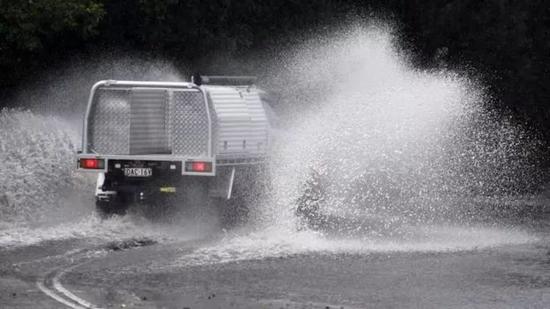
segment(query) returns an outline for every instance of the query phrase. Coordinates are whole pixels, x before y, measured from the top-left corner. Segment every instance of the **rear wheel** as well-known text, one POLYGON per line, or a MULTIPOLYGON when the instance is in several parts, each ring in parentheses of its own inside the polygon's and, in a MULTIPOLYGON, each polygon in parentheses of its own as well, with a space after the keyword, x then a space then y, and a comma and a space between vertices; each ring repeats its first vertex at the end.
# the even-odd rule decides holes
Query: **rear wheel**
POLYGON ((96 200, 96 211, 98 215, 102 218, 108 218, 114 215, 125 215, 128 208, 128 204, 124 201, 117 201, 109 200, 111 201, 100 200, 96 200))
POLYGON ((163 182, 152 183, 145 192, 144 199, 138 201, 131 207, 131 211, 136 212, 140 215, 153 221, 166 222, 187 222, 187 220, 197 220, 209 216, 211 201, 208 195, 208 182, 206 177, 188 176, 183 176, 178 181, 167 184, 163 182))
POLYGON ((220 222, 223 228, 230 228, 243 225, 248 221, 249 213, 249 209, 247 201, 240 190, 234 190, 231 199, 228 200, 224 199, 217 199, 218 212, 220 217, 220 222))
POLYGON ((267 170, 263 165, 240 166, 235 174, 231 197, 229 200, 220 200, 219 205, 219 210, 222 226, 228 228, 245 225, 249 219, 254 207, 259 203, 263 202, 265 197, 265 193, 269 191, 269 180, 267 170))

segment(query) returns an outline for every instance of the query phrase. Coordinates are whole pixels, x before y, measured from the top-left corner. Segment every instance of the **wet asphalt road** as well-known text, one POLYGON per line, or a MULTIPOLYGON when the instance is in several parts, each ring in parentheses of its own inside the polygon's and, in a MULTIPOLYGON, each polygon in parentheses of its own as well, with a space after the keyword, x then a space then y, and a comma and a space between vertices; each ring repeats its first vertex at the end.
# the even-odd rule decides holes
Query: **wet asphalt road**
MULTIPOLYGON (((550 308, 550 243, 546 226, 534 232, 536 239, 530 243, 445 252, 403 252, 337 253, 310 252, 215 263, 174 264, 174 261, 183 261, 197 249, 215 240, 207 239, 165 243, 142 239, 98 243, 83 238, 44 242, 33 245, 0 250, 0 303, 2 308, 72 308, 40 290, 40 285, 65 299, 52 283, 56 277, 60 286, 92 307, 105 308, 527 308, 550 308)), ((87 308, 70 300, 74 308, 87 308)))

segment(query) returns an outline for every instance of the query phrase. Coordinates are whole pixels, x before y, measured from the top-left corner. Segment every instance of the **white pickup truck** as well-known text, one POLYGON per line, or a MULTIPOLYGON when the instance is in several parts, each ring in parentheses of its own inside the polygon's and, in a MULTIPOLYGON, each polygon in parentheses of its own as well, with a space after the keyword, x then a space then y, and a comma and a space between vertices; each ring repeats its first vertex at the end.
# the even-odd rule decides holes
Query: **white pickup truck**
POLYGON ((254 85, 255 78, 243 76, 197 76, 190 82, 163 82, 106 80, 98 82, 92 87, 83 126, 82 149, 77 156, 78 171, 97 173, 96 202, 97 208, 102 214, 125 213, 129 205, 141 201, 154 201, 177 192, 184 193, 189 189, 202 192, 205 198, 231 199, 235 179, 247 179, 251 174, 245 175, 250 168, 264 163, 270 147, 270 118, 273 114, 263 92, 254 85))

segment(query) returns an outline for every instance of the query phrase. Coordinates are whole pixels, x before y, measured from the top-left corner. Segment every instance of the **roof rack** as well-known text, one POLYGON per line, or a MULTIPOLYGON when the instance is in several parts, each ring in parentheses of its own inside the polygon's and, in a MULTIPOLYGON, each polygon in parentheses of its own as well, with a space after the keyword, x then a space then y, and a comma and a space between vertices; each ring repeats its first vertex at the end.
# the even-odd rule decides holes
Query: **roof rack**
POLYGON ((218 85, 239 86, 249 86, 254 84, 256 80, 256 76, 211 76, 195 74, 191 78, 191 82, 199 86, 202 85, 218 85))

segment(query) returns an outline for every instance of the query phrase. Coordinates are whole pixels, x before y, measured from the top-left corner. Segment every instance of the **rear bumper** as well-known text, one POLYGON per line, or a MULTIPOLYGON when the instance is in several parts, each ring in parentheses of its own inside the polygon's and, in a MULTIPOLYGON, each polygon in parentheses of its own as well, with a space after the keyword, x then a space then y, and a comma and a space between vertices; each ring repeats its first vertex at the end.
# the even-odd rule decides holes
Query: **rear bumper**
POLYGON ((201 157, 184 157, 169 155, 106 155, 84 154, 77 154, 77 171, 99 173, 116 172, 125 167, 132 166, 132 167, 151 166, 158 169, 175 170, 179 172, 179 175, 200 176, 216 176, 216 162, 215 158, 201 157), (198 172, 186 171, 185 164, 191 162, 197 162, 195 161, 210 162, 212 167, 210 171, 198 172), (81 159, 99 159, 104 160, 103 168, 91 169, 82 168, 80 162, 81 159))
POLYGON ((173 164, 173 162, 153 162, 149 161, 143 163, 149 163, 155 165, 148 165, 153 171, 151 176, 137 177, 129 177, 125 175, 122 168, 111 168, 115 165, 124 164, 119 160, 112 160, 108 163, 111 169, 108 173, 98 173, 98 177, 96 187, 96 197, 98 201, 111 201, 115 200, 124 201, 135 201, 147 199, 152 196, 159 196, 177 192, 175 188, 179 188, 191 179, 207 183, 210 177, 181 176, 181 165, 178 165, 176 169, 170 169, 168 166, 173 164))

